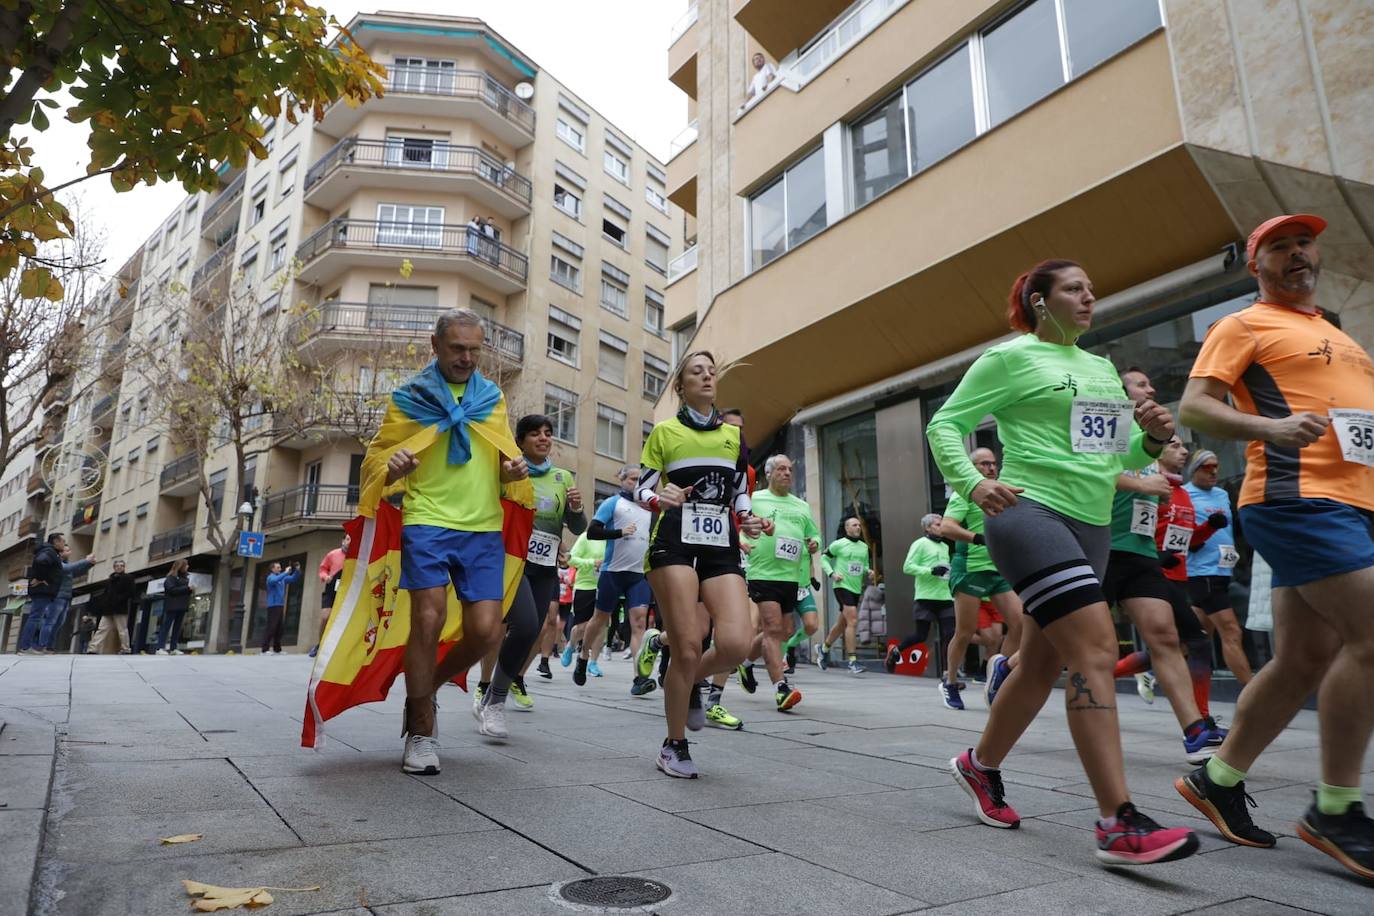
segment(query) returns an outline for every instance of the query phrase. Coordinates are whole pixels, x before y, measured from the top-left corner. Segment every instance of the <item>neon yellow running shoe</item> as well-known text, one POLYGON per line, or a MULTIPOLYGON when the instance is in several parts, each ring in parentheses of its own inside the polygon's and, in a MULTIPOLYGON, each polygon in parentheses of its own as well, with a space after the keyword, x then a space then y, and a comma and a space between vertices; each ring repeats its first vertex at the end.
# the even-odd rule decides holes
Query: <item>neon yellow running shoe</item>
POLYGON ((742 720, 732 714, 720 704, 713 704, 706 712, 705 716, 707 724, 720 728, 732 730, 741 730, 743 725, 742 720))
POLYGON ((516 707, 522 710, 532 710, 534 703, 532 697, 530 697, 526 689, 522 678, 518 678, 511 683, 508 692, 509 696, 514 700, 516 707))

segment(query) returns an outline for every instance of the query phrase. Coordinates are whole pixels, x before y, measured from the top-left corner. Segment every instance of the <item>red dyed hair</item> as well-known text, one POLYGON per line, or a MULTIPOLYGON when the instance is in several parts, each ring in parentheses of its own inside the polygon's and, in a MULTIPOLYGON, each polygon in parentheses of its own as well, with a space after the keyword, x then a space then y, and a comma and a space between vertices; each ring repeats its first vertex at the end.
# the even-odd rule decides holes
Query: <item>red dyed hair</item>
POLYGON ((1042 298, 1048 296, 1058 272, 1067 268, 1082 267, 1077 262, 1065 259, 1047 259, 1017 277, 1009 294, 1007 315, 1010 328, 1029 333, 1034 331, 1038 322, 1031 304, 1031 294, 1038 293, 1042 298))

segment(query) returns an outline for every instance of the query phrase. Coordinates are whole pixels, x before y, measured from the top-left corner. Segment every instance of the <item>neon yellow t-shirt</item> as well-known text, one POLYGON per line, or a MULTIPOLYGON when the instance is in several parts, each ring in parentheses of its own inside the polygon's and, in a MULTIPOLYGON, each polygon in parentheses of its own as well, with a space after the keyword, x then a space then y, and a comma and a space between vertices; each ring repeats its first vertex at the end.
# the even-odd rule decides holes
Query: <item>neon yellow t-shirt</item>
MULTIPOLYGON (((430 525, 454 530, 480 532, 502 530, 503 515, 500 500, 500 455, 482 436, 470 435, 472 457, 465 465, 448 464, 448 437, 444 436, 421 454, 419 467, 404 479, 406 486, 403 507, 403 520, 405 525, 430 525)), ((448 383, 455 400, 461 399, 467 384, 448 383)))

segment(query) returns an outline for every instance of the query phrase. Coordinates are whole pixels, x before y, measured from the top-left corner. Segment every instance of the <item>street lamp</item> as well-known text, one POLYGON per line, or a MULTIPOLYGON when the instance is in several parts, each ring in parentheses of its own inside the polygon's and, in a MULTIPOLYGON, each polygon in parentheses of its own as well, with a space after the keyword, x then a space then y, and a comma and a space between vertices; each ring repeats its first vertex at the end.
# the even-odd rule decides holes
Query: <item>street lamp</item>
MULTIPOLYGON (((248 575, 249 567, 249 558, 244 556, 240 588, 237 601, 231 615, 228 637, 229 648, 238 651, 242 651, 243 629, 245 614, 245 598, 249 589, 248 575)), ((247 497, 236 510, 240 520, 239 531, 252 531, 258 492, 256 487, 249 487, 247 497)))

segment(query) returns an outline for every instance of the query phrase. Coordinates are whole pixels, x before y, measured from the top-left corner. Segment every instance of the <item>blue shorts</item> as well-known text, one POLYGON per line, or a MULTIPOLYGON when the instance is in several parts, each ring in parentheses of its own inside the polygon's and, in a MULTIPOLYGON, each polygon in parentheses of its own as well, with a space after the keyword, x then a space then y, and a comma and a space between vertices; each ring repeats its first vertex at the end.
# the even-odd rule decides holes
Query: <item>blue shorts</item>
POLYGON ((624 598, 626 609, 648 606, 651 598, 651 590, 644 573, 629 571, 602 571, 598 579, 596 594, 596 610, 613 615, 620 606, 621 598, 624 598))
POLYGON ((1239 510, 1243 535, 1273 569, 1271 587, 1296 587, 1325 578, 1374 566, 1374 513, 1329 499, 1292 498, 1245 506, 1239 510))
POLYGON ((413 590, 445 586, 451 581, 459 598, 465 601, 502 600, 504 593, 505 552, 501 532, 468 532, 427 525, 404 525, 402 529, 400 589, 413 590))

